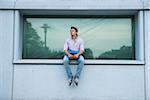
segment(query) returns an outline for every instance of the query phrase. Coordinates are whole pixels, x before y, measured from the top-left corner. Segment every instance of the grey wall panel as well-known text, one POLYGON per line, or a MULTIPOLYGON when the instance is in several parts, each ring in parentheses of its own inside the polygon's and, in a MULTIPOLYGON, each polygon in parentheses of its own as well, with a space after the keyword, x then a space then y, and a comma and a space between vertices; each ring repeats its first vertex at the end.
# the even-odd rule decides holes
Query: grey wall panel
POLYGON ((13 53, 13 23, 14 15, 13 11, 9 11, 5 10, 5 11, 0 10, 0 100, 9 100, 11 99, 12 83, 12 71, 13 67, 12 63, 13 53))
POLYGON ((146 9, 150 9, 150 0, 145 0, 144 3, 144 8, 146 9))
POLYGON ((42 0, 44 1, 38 0, 0 0, 0 9, 109 9, 107 10, 114 9, 145 9, 149 9, 149 2, 150 0, 80 0, 76 1, 68 0, 42 0))
MULTIPOLYGON (((68 84, 67 79, 63 65, 15 65, 14 68, 14 78, 15 76, 14 83, 14 87, 13 91, 14 93, 13 100, 145 100, 144 78, 144 66, 142 65, 90 65, 86 65, 83 70, 79 83, 79 87, 69 87, 68 84)), ((75 70, 75 65, 72 65, 72 69, 75 70)))
POLYGON ((70 0, 46 0, 33 2, 34 0, 30 1, 32 0, 18 0, 16 3, 15 8, 18 9, 143 9, 143 3, 139 0, 131 0, 133 1, 129 0, 80 0, 76 1, 70 0))
POLYGON ((16 0, 0 0, 0 9, 14 9, 15 3, 16 0))
POLYGON ((147 99, 145 100, 150 100, 150 11, 145 11, 144 15, 145 17, 144 23, 145 27, 145 56, 146 54, 145 58, 146 64, 145 71, 145 75, 146 79, 145 77, 146 81, 145 79, 146 85, 146 97, 147 99))

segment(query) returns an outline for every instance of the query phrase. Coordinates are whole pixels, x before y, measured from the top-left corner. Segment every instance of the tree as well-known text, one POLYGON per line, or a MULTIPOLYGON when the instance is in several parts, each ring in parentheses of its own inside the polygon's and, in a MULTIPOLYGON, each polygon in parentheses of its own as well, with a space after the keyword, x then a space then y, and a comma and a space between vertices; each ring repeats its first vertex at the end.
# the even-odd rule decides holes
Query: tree
POLYGON ((103 59, 134 59, 134 52, 132 47, 130 46, 126 46, 122 45, 124 46, 120 47, 120 49, 116 50, 118 49, 115 50, 107 51, 101 54, 98 58, 103 59))
POLYGON ((85 48, 85 50, 83 54, 83 56, 87 59, 92 59, 93 57, 93 53, 91 49, 89 48, 85 48))
POLYGON ((44 46, 44 42, 42 41, 41 40, 40 35, 39 37, 35 29, 33 28, 31 23, 26 21, 25 19, 24 26, 25 26, 24 29, 23 44, 23 58, 62 58, 64 54, 62 51, 51 50, 47 47, 44 46))

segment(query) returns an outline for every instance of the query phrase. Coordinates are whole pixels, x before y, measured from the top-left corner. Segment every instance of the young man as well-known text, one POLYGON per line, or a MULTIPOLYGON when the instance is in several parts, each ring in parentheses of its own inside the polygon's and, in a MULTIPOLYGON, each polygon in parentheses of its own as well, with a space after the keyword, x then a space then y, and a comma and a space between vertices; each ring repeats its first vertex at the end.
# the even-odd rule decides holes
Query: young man
POLYGON ((74 82, 76 86, 78 86, 78 82, 82 69, 84 65, 84 57, 82 56, 84 49, 84 44, 82 39, 78 37, 78 29, 75 27, 71 27, 70 32, 71 37, 66 40, 64 45, 64 49, 65 55, 63 59, 64 66, 68 77, 69 82, 69 86, 71 86, 73 83, 74 82), (71 60, 76 60, 78 61, 78 65, 76 70, 76 74, 73 76, 71 69, 69 65, 69 61, 71 60))

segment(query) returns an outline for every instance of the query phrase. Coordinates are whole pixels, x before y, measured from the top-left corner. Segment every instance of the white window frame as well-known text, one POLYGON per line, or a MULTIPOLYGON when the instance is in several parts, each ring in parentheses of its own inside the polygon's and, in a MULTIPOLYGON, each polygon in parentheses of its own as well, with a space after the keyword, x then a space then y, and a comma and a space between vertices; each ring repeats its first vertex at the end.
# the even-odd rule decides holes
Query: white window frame
MULTIPOLYGON (((92 59, 85 59, 85 64, 96 65, 141 65, 145 64, 145 60, 144 59, 145 55, 144 48, 144 29, 143 25, 144 20, 143 11, 83 11, 86 13, 81 13, 84 15, 89 14, 89 13, 93 15, 96 14, 103 14, 103 15, 107 13, 109 15, 135 15, 135 24, 136 22, 135 29, 135 60, 106 60, 96 59, 98 60, 92 59)), ((63 15, 64 13, 68 14, 72 14, 71 11, 60 11, 59 13, 55 13, 59 11, 44 11, 46 12, 40 11, 29 11, 29 12, 25 10, 26 11, 21 12, 17 10, 15 11, 14 28, 14 56, 13 63, 16 64, 63 64, 63 60, 61 59, 22 59, 22 54, 23 36, 22 38, 23 32, 22 30, 23 26, 23 15, 33 15, 38 14, 45 15, 43 14, 47 15, 48 13, 52 15, 53 14, 61 14, 63 15)), ((76 13, 72 13, 77 15, 80 12, 74 12, 76 13)))

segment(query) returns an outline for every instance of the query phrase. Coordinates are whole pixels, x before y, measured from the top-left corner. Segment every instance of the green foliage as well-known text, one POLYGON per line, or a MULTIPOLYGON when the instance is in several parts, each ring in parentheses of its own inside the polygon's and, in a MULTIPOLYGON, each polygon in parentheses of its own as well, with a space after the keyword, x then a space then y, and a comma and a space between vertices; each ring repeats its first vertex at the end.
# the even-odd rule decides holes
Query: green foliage
POLYGON ((85 48, 85 50, 83 54, 84 58, 88 59, 92 59, 93 57, 93 53, 91 49, 89 48, 85 48))
POLYGON ((35 29, 33 28, 32 27, 31 23, 30 23, 25 20, 24 25, 25 26, 24 29, 24 36, 23 40, 24 38, 23 45, 23 58, 32 58, 30 59, 35 58, 63 58, 64 54, 62 51, 51 50, 47 47, 44 47, 44 42, 42 42, 40 36, 39 37, 35 29))
POLYGON ((107 51, 101 54, 98 58, 101 59, 134 59, 134 52, 132 47, 128 46, 122 46, 119 50, 115 50, 107 51))

